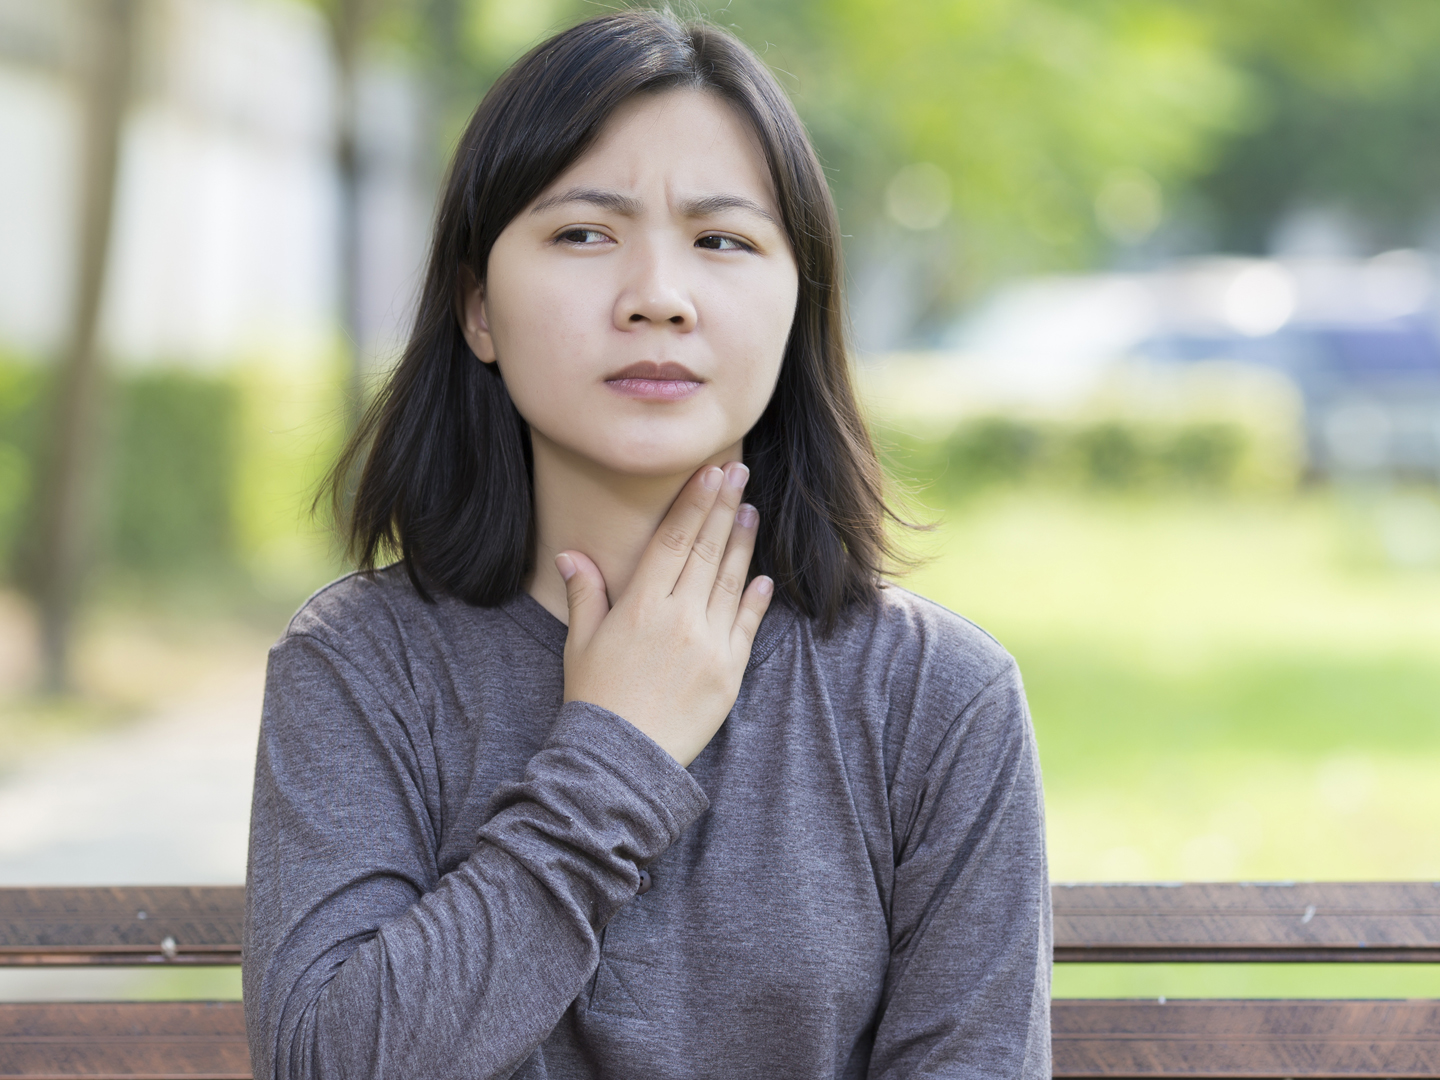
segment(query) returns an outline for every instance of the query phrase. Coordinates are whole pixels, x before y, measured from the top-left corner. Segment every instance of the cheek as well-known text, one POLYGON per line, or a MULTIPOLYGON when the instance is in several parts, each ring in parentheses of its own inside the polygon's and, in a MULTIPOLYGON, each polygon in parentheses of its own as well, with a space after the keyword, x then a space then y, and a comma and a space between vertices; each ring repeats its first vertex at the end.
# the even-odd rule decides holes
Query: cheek
POLYGON ((596 297, 574 283, 557 282, 540 275, 528 278, 513 274, 494 290, 488 310, 501 372, 516 404, 524 411, 528 404, 540 404, 564 396, 565 389, 582 386, 589 370, 588 351, 593 348, 595 325, 609 314, 596 297))
POLYGON ((724 322, 726 350, 737 363, 737 378, 733 382, 734 405, 753 413, 752 421, 764 410, 778 375, 794 319, 797 283, 793 274, 776 273, 750 283, 747 288, 732 292, 723 310, 716 312, 717 320, 724 322))

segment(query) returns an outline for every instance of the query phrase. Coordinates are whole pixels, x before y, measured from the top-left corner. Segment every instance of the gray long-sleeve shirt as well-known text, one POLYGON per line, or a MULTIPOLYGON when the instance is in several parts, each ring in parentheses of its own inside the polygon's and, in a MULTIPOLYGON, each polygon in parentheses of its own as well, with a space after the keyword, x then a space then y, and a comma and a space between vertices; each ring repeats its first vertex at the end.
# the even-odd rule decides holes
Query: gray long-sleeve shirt
POLYGON ((822 639, 809 621, 776 602, 762 623, 734 710, 687 770, 626 720, 589 703, 562 704, 564 626, 527 594, 489 610, 447 599, 425 604, 396 568, 343 579, 310 599, 271 652, 253 806, 244 961, 245 1008, 256 1080, 380 1076, 391 1080, 633 1078, 1010 1077, 1049 1078, 1050 917, 1040 778, 1033 735, 1015 662, 989 636, 947 610, 893 586, 822 639))

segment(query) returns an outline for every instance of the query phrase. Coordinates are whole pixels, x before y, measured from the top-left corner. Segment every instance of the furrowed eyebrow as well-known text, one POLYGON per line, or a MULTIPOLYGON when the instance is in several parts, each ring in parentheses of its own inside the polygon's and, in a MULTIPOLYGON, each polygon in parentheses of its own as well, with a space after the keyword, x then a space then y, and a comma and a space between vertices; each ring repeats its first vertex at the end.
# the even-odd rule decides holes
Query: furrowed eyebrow
POLYGON ((739 195, 717 194, 685 201, 680 206, 682 215, 688 217, 703 217, 728 209, 738 209, 760 217, 779 228, 779 224, 770 213, 754 200, 739 195))
POLYGON ((537 214, 560 205, 576 202, 589 204, 627 216, 638 216, 642 207, 638 200, 608 190, 576 188, 556 194, 542 200, 533 207, 531 213, 537 214))
MULTIPOLYGON (((531 213, 537 214, 567 203, 584 203, 630 217, 639 216, 642 210, 641 201, 613 191, 598 189, 576 188, 544 198, 532 208, 531 213)), ((738 209, 762 218, 778 228, 779 224, 771 213, 754 200, 743 196, 727 194, 716 194, 683 201, 679 207, 681 215, 688 218, 704 217, 727 209, 738 209)))

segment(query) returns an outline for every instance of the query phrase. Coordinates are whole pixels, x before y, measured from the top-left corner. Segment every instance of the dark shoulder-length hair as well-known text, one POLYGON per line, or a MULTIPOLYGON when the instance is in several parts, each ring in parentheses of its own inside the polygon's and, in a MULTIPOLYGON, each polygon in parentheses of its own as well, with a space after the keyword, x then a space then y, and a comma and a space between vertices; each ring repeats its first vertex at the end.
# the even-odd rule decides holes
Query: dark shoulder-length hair
POLYGON ((490 249, 505 226, 590 147, 617 106, 638 94, 688 87, 716 93, 748 120, 764 152, 800 280, 796 311, 773 398, 742 444, 751 475, 746 495, 761 515, 754 569, 775 579, 779 594, 828 630, 846 606, 872 601, 889 556, 881 469, 854 399, 847 363, 839 226, 821 167, 786 93, 750 50, 725 30, 650 10, 633 10, 592 18, 543 42, 514 64, 487 93, 464 132, 448 175, 413 333, 388 383, 367 412, 331 475, 330 489, 350 554, 363 570, 397 554, 422 597, 438 591, 484 607, 503 603, 521 591, 534 569, 536 547, 530 438, 497 369, 477 360, 462 337, 459 302, 462 269, 484 284, 490 249))

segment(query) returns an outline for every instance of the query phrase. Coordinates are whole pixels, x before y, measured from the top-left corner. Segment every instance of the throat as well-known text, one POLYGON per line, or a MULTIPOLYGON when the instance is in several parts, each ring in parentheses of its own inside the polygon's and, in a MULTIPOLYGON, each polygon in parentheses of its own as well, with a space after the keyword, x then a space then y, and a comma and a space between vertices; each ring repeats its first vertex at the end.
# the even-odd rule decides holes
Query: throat
POLYGON ((741 446, 728 447, 678 474, 657 476, 621 473, 544 437, 532 428, 536 538, 536 562, 526 590, 534 599, 568 626, 567 590, 554 561, 561 551, 580 552, 596 565, 604 579, 609 602, 613 606, 629 586, 641 558, 680 490, 700 466, 739 460, 741 446))

